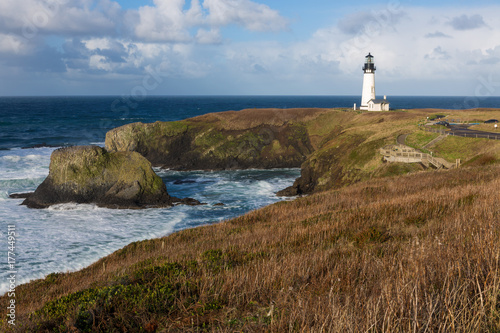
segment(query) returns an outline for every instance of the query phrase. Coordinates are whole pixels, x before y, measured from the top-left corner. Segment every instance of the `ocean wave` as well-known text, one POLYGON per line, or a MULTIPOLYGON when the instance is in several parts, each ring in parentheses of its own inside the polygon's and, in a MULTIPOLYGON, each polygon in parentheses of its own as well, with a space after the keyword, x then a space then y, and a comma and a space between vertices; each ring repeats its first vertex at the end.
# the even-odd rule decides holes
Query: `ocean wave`
POLYGON ((255 185, 256 189, 255 193, 258 195, 265 196, 273 196, 275 193, 275 186, 274 186, 269 182, 264 181, 260 181, 255 185))
POLYGON ((47 210, 52 211, 85 211, 94 210, 99 208, 97 205, 93 204, 80 204, 72 202, 68 203, 56 204, 47 208, 47 210))
MULTIPOLYGON (((161 237, 183 229, 220 222, 279 200, 273 192, 290 185, 299 174, 299 169, 287 171, 280 170, 203 172, 197 171, 186 172, 168 171, 163 170, 160 174, 167 184, 169 194, 179 197, 192 197, 208 204, 194 207, 181 205, 166 209, 118 210, 97 207, 96 205, 71 203, 55 205, 47 209, 38 210, 19 205, 19 200, 7 199, 9 193, 33 191, 42 182, 48 171, 51 149, 38 148, 27 150, 17 150, 1 153, 0 157, 8 156, 18 156, 19 160, 15 158, 0 159, 0 171, 8 171, 8 179, 0 181, 0 199, 3 208, 0 212, 0 237, 4 226, 8 223, 16 224, 19 231, 23 236, 19 243, 19 257, 24 259, 19 268, 20 282, 27 282, 33 279, 42 278, 50 273, 73 271, 86 267, 101 258, 135 241, 161 237), (181 184, 175 185, 171 183, 179 179, 181 184), (213 206, 222 202, 225 206, 213 206)), ((5 292, 6 283, 0 284, 0 293, 5 292)), ((5 281, 5 273, 0 271, 0 281, 5 281)))
MULTIPOLYGON (((65 204, 43 210, 32 210, 22 206, 11 204, 6 206, 7 210, 0 213, 0 221, 7 222, 17 225, 17 231, 24 236, 19 239, 16 249, 18 257, 22 258, 22 262, 17 262, 19 282, 24 283, 34 279, 42 278, 50 273, 75 271, 84 268, 103 257, 133 242, 166 236, 174 231, 177 224, 189 219, 189 210, 185 211, 176 209, 168 210, 157 209, 128 211, 99 208, 93 205, 79 204, 65 204), (35 224, 28 222, 37 220, 35 224)), ((5 293, 8 289, 6 282, 7 273, 3 270, 0 274, 0 294, 5 293)))
POLYGON ((31 149, 12 149, 8 151, 0 151, 0 180, 10 180, 33 179, 37 179, 48 175, 50 160, 50 156, 54 149, 55 148, 35 148, 31 149))

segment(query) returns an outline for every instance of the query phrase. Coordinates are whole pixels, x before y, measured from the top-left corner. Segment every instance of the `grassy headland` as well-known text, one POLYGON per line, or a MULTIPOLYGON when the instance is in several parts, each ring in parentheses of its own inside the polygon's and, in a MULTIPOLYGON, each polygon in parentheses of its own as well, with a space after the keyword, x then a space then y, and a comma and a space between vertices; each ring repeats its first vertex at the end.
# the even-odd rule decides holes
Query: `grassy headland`
MULTIPOLYGON (((13 330, 4 319, 1 328, 19 332, 56 331, 175 331, 346 331, 350 332, 377 331, 494 332, 500 330, 500 208, 498 204, 500 197, 500 147, 496 141, 469 141, 458 144, 445 139, 438 144, 462 147, 468 166, 453 170, 401 174, 420 169, 410 164, 384 164, 376 150, 387 143, 395 143, 397 135, 419 131, 418 124, 435 110, 414 110, 406 112, 358 113, 335 110, 323 110, 310 117, 284 121, 288 125, 300 125, 300 132, 314 149, 302 165, 302 176, 315 180, 311 195, 287 202, 281 202, 219 224, 181 231, 167 237, 133 243, 78 272, 52 274, 45 278, 18 287, 16 291, 17 325, 13 330)), ((216 113, 214 120, 203 124, 218 124, 221 116, 237 130, 237 124, 216 113)), ((8 297, 0 297, 0 306, 6 309, 8 297)), ((498 111, 488 111, 487 119, 498 117, 498 111)), ((472 114, 485 111, 451 111, 472 114)), ((417 144, 427 144, 427 139, 418 139, 417 144)))
MULTIPOLYGON (((350 331, 458 331, 471 332, 498 331, 500 327, 500 224, 499 189, 500 183, 500 165, 415 174, 363 182, 337 190, 323 192, 289 202, 282 202, 217 225, 185 230, 163 238, 133 243, 79 272, 50 275, 46 278, 18 287, 18 331, 70 331, 76 328, 82 331, 200 331, 350 331)), ((3 308, 8 300, 4 296, 0 302, 3 308)))

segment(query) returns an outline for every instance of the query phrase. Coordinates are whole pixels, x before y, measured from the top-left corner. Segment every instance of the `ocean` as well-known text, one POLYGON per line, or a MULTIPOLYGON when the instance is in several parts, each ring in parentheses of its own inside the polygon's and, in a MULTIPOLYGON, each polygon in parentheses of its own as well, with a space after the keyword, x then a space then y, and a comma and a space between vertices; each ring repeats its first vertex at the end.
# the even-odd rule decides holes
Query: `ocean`
MULTIPOLYGON (((64 146, 93 144, 103 146, 106 131, 116 127, 135 122, 175 121, 208 113, 249 108, 350 107, 355 103, 359 104, 359 96, 188 96, 135 98, 121 96, 117 97, 0 97, 0 226, 0 244, 5 254, 9 246, 7 234, 10 226, 16 230, 14 266, 9 267, 5 255, 0 272, 0 294, 8 291, 8 270, 17 270, 17 284, 40 278, 52 273, 78 270, 134 241, 164 236, 183 229, 219 222, 281 200, 274 194, 279 190, 291 185, 300 174, 300 169, 256 170, 209 172, 196 171, 188 172, 156 170, 166 183, 169 194, 179 197, 192 197, 209 205, 203 206, 179 206, 163 209, 129 210, 112 210, 89 205, 65 204, 42 210, 35 210, 20 206, 21 200, 8 198, 9 194, 32 191, 47 177, 51 151, 64 146), (212 206, 216 203, 224 203, 224 206, 212 206)), ((437 108, 458 109, 474 107, 500 107, 500 98, 452 97, 398 97, 389 97, 391 108, 437 108)))

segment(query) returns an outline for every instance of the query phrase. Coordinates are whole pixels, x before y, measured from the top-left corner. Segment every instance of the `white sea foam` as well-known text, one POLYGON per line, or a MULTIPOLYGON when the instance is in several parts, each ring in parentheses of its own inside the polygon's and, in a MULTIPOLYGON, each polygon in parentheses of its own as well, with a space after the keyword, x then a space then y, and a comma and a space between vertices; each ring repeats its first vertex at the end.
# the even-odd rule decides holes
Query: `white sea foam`
MULTIPOLYGON (((0 239, 5 239, 7 229, 7 225, 15 225, 18 236, 16 246, 17 282, 22 283, 43 277, 50 273, 78 270, 119 249, 134 241, 160 237, 179 230, 217 222, 236 216, 279 200, 273 193, 278 190, 290 185, 298 174, 298 170, 215 172, 176 172, 162 170, 160 174, 166 182, 169 194, 180 197, 192 197, 208 204, 204 206, 179 206, 163 209, 127 210, 117 210, 101 208, 94 205, 70 203, 55 205, 47 209, 38 210, 20 206, 22 199, 8 199, 8 194, 32 191, 41 183, 48 173, 50 154, 54 149, 40 149, 14 150, 0 153, 0 199, 2 207, 0 211, 0 239), (225 206, 212 206, 221 201, 225 206), (19 156, 18 160, 10 158, 4 156, 19 156)), ((0 270, 0 295, 7 291, 6 271, 0 270)))
POLYGON ((29 179, 45 177, 48 175, 48 170, 50 162, 50 156, 54 148, 37 148, 35 149, 15 149, 7 151, 0 151, 0 180, 25 179, 29 179))
POLYGON ((9 162, 14 163, 19 162, 21 158, 20 156, 12 155, 5 155, 7 156, 3 156, 2 159, 9 162))
POLYGON ((274 187, 271 183, 264 181, 260 181, 257 183, 256 190, 256 194, 259 195, 266 196, 270 196, 274 195, 275 192, 274 187))
POLYGON ((98 209, 97 205, 91 204, 80 204, 72 202, 70 203, 66 203, 53 205, 47 208, 48 210, 55 211, 66 211, 70 210, 75 211, 85 211, 98 209))
MULTIPOLYGON (((93 205, 71 204, 56 205, 44 210, 33 210, 16 204, 12 201, 6 200, 6 209, 0 213, 3 226, 0 237, 5 237, 6 225, 15 225, 18 236, 16 247, 18 282, 26 282, 30 280, 40 278, 52 272, 64 272, 77 270, 87 266, 105 256, 134 241, 164 236, 172 232, 177 224, 186 218, 186 214, 173 208, 167 209, 133 211, 127 210, 115 210, 99 208, 93 205)), ((0 286, 0 295, 7 291, 8 285, 3 282, 0 286)), ((0 273, 1 281, 5 281, 5 273, 0 273)))

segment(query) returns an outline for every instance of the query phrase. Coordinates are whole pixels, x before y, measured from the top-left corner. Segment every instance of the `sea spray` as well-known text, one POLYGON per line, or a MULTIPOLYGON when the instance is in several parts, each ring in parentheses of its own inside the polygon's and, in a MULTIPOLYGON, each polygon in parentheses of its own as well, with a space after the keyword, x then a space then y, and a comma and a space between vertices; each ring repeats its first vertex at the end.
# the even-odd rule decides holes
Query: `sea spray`
MULTIPOLYGON (((22 199, 8 199, 9 194, 33 191, 47 177, 50 154, 55 148, 33 148, 0 151, 0 199, 2 206, 0 213, 0 237, 6 236, 7 226, 12 223, 16 225, 19 238, 17 243, 18 259, 17 284, 24 283, 34 279, 42 278, 51 273, 73 271, 86 267, 101 258, 135 241, 165 236, 175 231, 221 221, 280 200, 273 193, 292 184, 300 173, 298 169, 229 171, 213 172, 183 172, 155 169, 166 184, 170 194, 180 197, 193 197, 208 204, 199 207, 181 206, 163 209, 129 210, 116 210, 100 208, 94 205, 70 203, 52 206, 48 209, 36 210, 21 206, 22 199), (215 206, 221 202, 225 205, 215 206)), ((8 280, 3 270, 0 274, 0 293, 5 293, 8 289, 8 280)))

